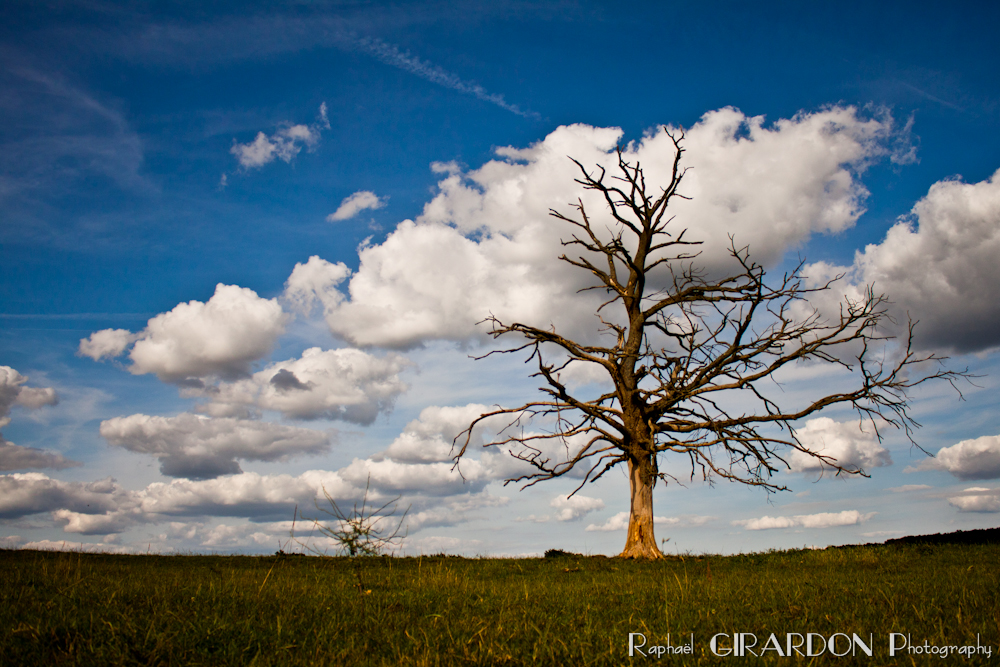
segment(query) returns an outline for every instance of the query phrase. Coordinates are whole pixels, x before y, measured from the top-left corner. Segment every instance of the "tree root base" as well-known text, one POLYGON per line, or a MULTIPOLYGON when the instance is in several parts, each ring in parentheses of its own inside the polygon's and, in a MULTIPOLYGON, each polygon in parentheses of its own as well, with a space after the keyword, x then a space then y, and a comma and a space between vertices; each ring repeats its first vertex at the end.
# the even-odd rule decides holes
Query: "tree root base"
POLYGON ((666 558, 664 554, 654 545, 652 546, 640 544, 635 544, 631 545, 627 545, 623 552, 617 556, 618 558, 640 560, 662 560, 666 558))

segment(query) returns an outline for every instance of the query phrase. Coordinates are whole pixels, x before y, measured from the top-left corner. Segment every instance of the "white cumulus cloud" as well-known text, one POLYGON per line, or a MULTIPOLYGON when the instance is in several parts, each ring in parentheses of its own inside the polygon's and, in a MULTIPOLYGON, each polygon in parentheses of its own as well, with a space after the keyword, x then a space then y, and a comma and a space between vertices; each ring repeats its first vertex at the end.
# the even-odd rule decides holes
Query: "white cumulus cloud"
POLYGON ((60 525, 65 532, 89 535, 109 535, 123 532, 136 525, 147 523, 147 518, 135 507, 123 507, 116 510, 108 511, 104 513, 81 512, 64 509, 59 509, 52 512, 52 518, 60 525))
POLYGON ((317 122, 310 125, 296 124, 287 124, 270 135, 259 131, 253 141, 245 144, 234 143, 230 151, 237 159, 242 168, 259 168, 277 159, 289 163, 304 147, 311 150, 318 144, 322 130, 330 127, 327 115, 325 102, 320 106, 320 113, 317 122))
MULTIPOLYGON (((262 544, 276 535, 273 529, 261 524, 278 521, 290 522, 296 510, 299 521, 296 534, 304 538, 312 536, 311 519, 330 521, 320 510, 327 507, 325 494, 329 494, 342 508, 350 508, 367 490, 369 504, 375 507, 400 495, 404 496, 397 504, 397 517, 407 510, 406 524, 410 533, 434 526, 450 526, 486 516, 484 510, 505 505, 509 499, 488 494, 483 487, 491 480, 488 471, 477 462, 464 469, 465 479, 445 463, 401 463, 386 459, 378 461, 358 459, 338 471, 311 470, 294 477, 286 474, 266 475, 244 472, 204 479, 179 478, 167 483, 156 482, 136 491, 124 489, 111 478, 88 484, 55 480, 39 473, 0 475, 0 518, 12 519, 46 513, 67 533, 106 535, 123 532, 137 526, 170 522, 170 535, 203 545, 242 545, 246 539, 262 544), (204 522, 223 517, 243 518, 260 528, 207 529, 204 522)), ((180 450, 186 456, 197 444, 171 433, 156 442, 135 443, 154 453, 180 450)), ((279 455, 281 451, 268 451, 264 456, 279 455)), ((287 536, 288 525, 280 533, 287 536)))
POLYGON ((602 499, 589 497, 577 494, 570 497, 565 495, 557 496, 551 501, 550 506, 557 509, 556 519, 560 521, 574 521, 582 518, 591 512, 602 509, 606 506, 602 499))
POLYGON ((379 357, 351 348, 328 350, 312 347, 303 352, 301 358, 273 363, 245 379, 208 385, 184 387, 181 392, 184 396, 207 398, 206 402, 198 405, 195 410, 217 417, 247 417, 259 410, 275 410, 292 419, 339 419, 357 424, 371 424, 379 414, 391 410, 396 398, 408 388, 399 377, 400 372, 412 364, 404 357, 394 353, 379 357))
MULTIPOLYGON (((892 461, 888 450, 881 446, 873 432, 862 430, 857 421, 837 422, 829 418, 822 417, 808 420, 805 425, 796 431, 800 442, 812 451, 835 460, 844 468, 865 470, 871 468, 891 465, 892 461)), ((792 472, 820 472, 830 467, 819 459, 799 450, 793 450, 786 459, 792 472)))
POLYGON ((363 210, 372 210, 381 208, 385 206, 386 200, 380 198, 370 191, 358 191, 343 200, 337 210, 325 218, 330 222, 334 222, 346 220, 355 216, 363 210))
POLYGON ((250 289, 219 283, 208 302, 192 301, 180 304, 170 311, 153 317, 142 332, 135 334, 122 330, 105 330, 96 332, 80 342, 79 352, 94 359, 123 354, 130 343, 134 344, 129 354, 132 364, 128 369, 135 374, 153 373, 164 382, 176 382, 209 376, 232 378, 249 374, 250 364, 270 353, 278 337, 284 332, 288 317, 275 299, 263 299, 250 289))
MULTIPOLYGON (((590 524, 584 529, 588 532, 606 532, 624 530, 628 528, 630 513, 627 511, 615 514, 603 524, 590 524)), ((686 520, 678 517, 670 517, 654 516, 654 526, 675 526, 683 523, 687 523, 693 525, 700 525, 713 517, 688 517, 686 520)))
POLYGON ((935 457, 923 460, 919 465, 907 468, 905 472, 929 470, 943 470, 962 480, 980 480, 1000 478, 1000 435, 994 435, 965 440, 951 446, 940 449, 935 457))
MULTIPOLYGON (((550 208, 565 211, 581 196, 599 230, 611 222, 602 200, 592 192, 582 192, 574 180, 579 174, 569 155, 590 169, 599 164, 612 170, 621 130, 576 125, 560 127, 529 149, 499 148, 497 159, 466 173, 451 169, 439 184, 440 191, 417 220, 405 220, 380 244, 361 248, 359 269, 351 276, 344 294, 322 298, 330 330, 353 344, 405 348, 432 339, 469 340, 487 333, 475 324, 491 313, 504 320, 516 320, 547 328, 551 322, 571 337, 592 337, 600 325, 593 315, 600 296, 578 290, 591 284, 590 276, 556 259, 566 249, 559 243, 573 231, 549 215, 550 208)), ((754 259, 770 265, 815 233, 836 233, 852 226, 863 211, 867 192, 856 177, 869 162, 884 155, 893 127, 888 116, 864 119, 851 107, 835 107, 766 125, 761 117, 747 117, 731 107, 708 113, 686 133, 686 165, 691 167, 681 189, 692 201, 676 201, 676 230, 689 229, 689 238, 705 241, 699 261, 711 270, 728 263, 729 232, 739 244, 749 244, 754 259)), ((627 147, 625 158, 641 162, 652 189, 668 177, 674 146, 664 134, 654 132, 627 147)), ((325 291, 337 289, 335 282, 328 281, 325 291)))
POLYGON ((102 421, 99 432, 110 444, 138 453, 151 454, 160 460, 162 473, 167 476, 205 479, 242 472, 237 459, 264 461, 286 461, 295 456, 305 454, 317 454, 329 450, 330 444, 327 434, 313 430, 266 422, 223 418, 214 419, 185 413, 174 417, 162 417, 139 414, 102 421))
POLYGON ((0 435, 0 471, 7 471, 37 469, 62 469, 84 465, 82 463, 68 459, 61 454, 34 448, 17 445, 4 439, 0 435))
POLYGON ((405 463, 387 459, 376 461, 369 459, 355 459, 352 463, 338 472, 343 479, 354 485, 363 487, 368 481, 379 490, 389 494, 417 493, 435 496, 446 496, 458 494, 479 492, 491 479, 488 469, 478 460, 464 461, 460 471, 449 462, 431 463, 405 463))
POLYGON ((179 541, 192 541, 200 546, 215 547, 277 546, 281 544, 289 551, 294 551, 294 544, 290 540, 291 520, 266 523, 242 523, 236 524, 224 523, 208 526, 201 522, 171 522, 160 538, 164 541, 174 542, 179 541))
POLYGON ((48 405, 54 405, 58 403, 58 398, 54 389, 50 388, 27 387, 23 385, 30 379, 22 375, 16 370, 8 366, 0 366, 0 429, 10 423, 9 413, 12 407, 16 405, 32 409, 36 409, 48 405))
MULTIPOLYGON (((433 463, 450 461, 454 455, 453 442, 456 436, 467 428, 475 418, 490 411, 486 405, 470 404, 462 407, 449 407, 429 406, 421 411, 419 418, 408 423, 401 434, 394 439, 383 455, 393 460, 405 463, 433 463)), ((480 426, 473 434, 472 447, 482 446, 484 442, 483 433, 485 426, 480 426)))
POLYGON ((449 498, 431 497, 418 498, 411 507, 404 524, 411 533, 431 527, 456 525, 483 516, 482 511, 492 508, 506 506, 509 502, 509 498, 491 495, 486 492, 460 494, 449 498))
POLYGON ((962 495, 947 498, 949 503, 961 512, 992 513, 1000 512, 1000 489, 995 489, 979 487, 971 487, 964 490, 962 495))
MULTIPOLYGON (((484 446, 496 439, 498 433, 512 422, 511 415, 498 415, 481 421, 471 432, 467 453, 454 473, 464 475, 475 488, 490 481, 507 480, 531 473, 535 470, 529 463, 513 455, 518 454, 524 457, 537 455, 553 464, 566 460, 588 441, 585 435, 568 438, 564 444, 556 439, 532 442, 532 449, 511 444, 504 446, 484 446)), ((421 412, 418 419, 411 421, 385 451, 371 458, 374 464, 390 461, 396 464, 427 464, 449 469, 455 463, 452 459, 465 440, 465 434, 457 441, 458 448, 452 449, 455 438, 468 428, 473 420, 492 409, 482 404, 470 404, 460 407, 429 406, 421 412)), ((581 479, 586 475, 587 466, 579 466, 566 475, 571 478, 581 479)), ((534 431, 525 431, 525 436, 535 435, 534 431)))
POLYGON ((114 358, 120 356, 133 343, 140 338, 142 334, 136 334, 124 329, 106 329, 94 333, 87 338, 81 340, 78 351, 80 355, 88 357, 97 361, 106 358, 114 358))
POLYGON ((847 274, 847 281, 840 293, 828 292, 822 310, 836 314, 837 302, 844 293, 857 299, 866 284, 874 284, 876 292, 887 294, 892 302, 891 311, 897 321, 896 335, 904 335, 908 316, 920 321, 915 333, 917 344, 925 348, 942 348, 964 353, 986 350, 1000 345, 1000 301, 994 297, 1000 290, 1000 264, 995 260, 1000 254, 1000 171, 987 180, 972 184, 956 179, 943 180, 932 185, 927 194, 915 204, 910 215, 901 219, 890 229, 881 243, 868 245, 863 251, 858 251, 851 266, 837 266, 819 262, 805 268, 811 284, 819 284, 838 274, 847 274))
POLYGON ((396 398, 408 388, 398 374, 411 364, 408 360, 397 354, 376 357, 360 350, 350 348, 331 350, 308 348, 300 358, 273 363, 246 379, 199 387, 190 387, 182 390, 183 395, 206 397, 207 401, 196 409, 216 417, 247 416, 247 410, 254 409, 278 411, 287 417, 299 419, 337 419, 364 425, 372 424, 378 415, 391 409, 396 398))
POLYGON ((135 504, 134 493, 123 489, 112 477, 90 483, 68 482, 52 479, 42 473, 16 473, 0 476, 0 518, 17 518, 33 514, 63 509, 75 512, 97 514, 115 511, 135 504))
MULTIPOLYGON (((58 397, 54 389, 49 387, 31 387, 25 386, 29 379, 10 366, 0 366, 0 429, 11 422, 10 411, 15 405, 31 410, 58 404, 58 397)), ((8 471, 34 469, 61 469, 83 465, 78 462, 66 458, 61 454, 30 447, 21 446, 6 440, 0 433, 0 471, 8 471)))
POLYGON ((336 472, 313 470, 294 477, 286 474, 266 475, 250 472, 204 480, 176 479, 168 483, 153 483, 139 493, 140 509, 150 516, 175 517, 229 516, 249 518, 254 521, 291 520, 296 505, 302 508, 312 507, 316 498, 321 497, 324 489, 339 501, 361 494, 358 489, 347 484, 336 472))
POLYGON ((861 524, 870 519, 877 512, 862 513, 856 510, 847 510, 836 513, 823 513, 778 517, 765 516, 753 519, 732 521, 733 525, 739 525, 749 530, 762 530, 796 528, 827 528, 861 524))
POLYGON ((318 301, 326 312, 333 311, 343 298, 342 294, 335 288, 350 275, 350 269, 341 262, 334 264, 312 255, 306 263, 297 263, 286 283, 284 297, 296 310, 308 314, 318 301))
MULTIPOLYGON (((0 474, 0 519, 13 519, 47 513, 67 533, 106 535, 121 532, 138 525, 169 523, 168 535, 209 544, 207 540, 225 544, 230 540, 263 539, 257 532, 275 537, 275 522, 291 522, 293 515, 299 516, 296 535, 309 536, 311 519, 329 520, 320 510, 326 507, 325 493, 347 510, 360 500, 368 487, 368 504, 379 505, 403 493, 404 497, 397 505, 398 517, 409 508, 406 524, 411 533, 426 527, 455 525, 481 516, 484 510, 505 505, 509 499, 485 493, 482 469, 466 482, 444 464, 399 464, 391 461, 375 462, 359 459, 340 471, 312 470, 297 475, 245 472, 206 479, 179 478, 166 483, 157 481, 140 490, 127 490, 110 478, 91 483, 63 482, 39 473, 0 474), (214 538, 206 534, 205 521, 225 517, 246 519, 259 528, 219 529, 214 538)), ((290 525, 284 524, 280 532, 286 536, 290 525)))

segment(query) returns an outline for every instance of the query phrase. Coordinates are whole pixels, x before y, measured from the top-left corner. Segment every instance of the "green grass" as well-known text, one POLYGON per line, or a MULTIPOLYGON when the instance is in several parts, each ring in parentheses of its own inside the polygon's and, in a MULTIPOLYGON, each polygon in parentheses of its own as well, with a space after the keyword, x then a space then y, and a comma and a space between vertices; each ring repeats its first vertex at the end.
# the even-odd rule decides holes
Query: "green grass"
MULTIPOLYGON (((991 643, 995 662, 1000 641, 999 546, 873 547, 688 558, 652 563, 577 557, 534 559, 241 557, 237 556, 133 556, 0 550, 0 665, 610 665, 667 662, 678 664, 941 664, 939 657, 888 657, 888 632, 911 633, 914 642, 937 644, 991 643), (797 632, 875 634, 874 658, 717 658, 708 649, 712 634, 753 631, 763 640, 771 633, 797 632), (629 632, 644 632, 651 644, 678 643, 695 633, 695 656, 629 659, 627 652, 629 632)), ((947 663, 983 664, 987 661, 952 656, 947 663)))

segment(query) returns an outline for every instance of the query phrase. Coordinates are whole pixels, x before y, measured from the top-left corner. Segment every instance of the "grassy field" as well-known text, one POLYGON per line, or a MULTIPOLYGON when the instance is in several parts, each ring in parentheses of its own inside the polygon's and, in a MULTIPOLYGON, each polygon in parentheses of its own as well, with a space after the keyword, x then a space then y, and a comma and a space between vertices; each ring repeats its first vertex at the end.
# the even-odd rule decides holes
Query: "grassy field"
MULTIPOLYGON (((200 556, 133 556, 0 550, 0 665, 484 665, 757 664, 942 664, 940 657, 905 653, 888 656, 890 632, 909 634, 913 644, 952 645, 991 645, 992 658, 950 655, 946 664, 985 664, 1000 661, 1000 546, 877 546, 717 557, 693 557, 650 563, 570 556, 543 559, 363 558, 200 556), (780 658, 773 650, 764 657, 716 657, 709 647, 713 634, 755 633, 761 646, 773 631, 785 650, 787 633, 874 635, 873 655, 780 658), (648 646, 686 643, 694 633, 694 655, 628 656, 629 633, 643 633, 648 646)), ((720 638, 719 647, 733 646, 731 638, 720 638)))

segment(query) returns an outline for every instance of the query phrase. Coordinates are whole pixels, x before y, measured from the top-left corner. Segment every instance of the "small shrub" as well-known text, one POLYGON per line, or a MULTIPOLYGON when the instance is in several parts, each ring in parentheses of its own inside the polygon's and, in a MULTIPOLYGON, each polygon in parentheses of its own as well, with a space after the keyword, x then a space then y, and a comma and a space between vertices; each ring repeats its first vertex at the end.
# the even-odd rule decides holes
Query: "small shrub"
POLYGON ((546 558, 574 557, 579 557, 582 555, 578 553, 564 551, 559 549, 550 549, 545 551, 544 556, 546 558))
MULTIPOLYGON (((370 484, 370 476, 363 497, 348 514, 344 512, 324 487, 323 491, 330 509, 325 509, 316 503, 317 510, 333 518, 332 522, 324 523, 317 519, 306 519, 312 522, 314 530, 331 539, 337 544, 342 552, 349 556, 381 556, 400 548, 407 532, 403 525, 410 508, 406 508, 397 521, 398 503, 400 495, 375 508, 369 504, 368 499, 370 484)), ((296 540, 301 546, 314 553, 321 553, 313 547, 296 540)), ((294 540, 294 521, 291 535, 294 540)))

